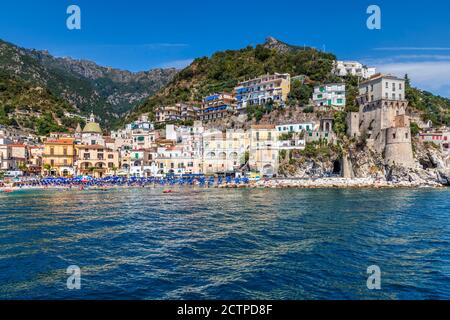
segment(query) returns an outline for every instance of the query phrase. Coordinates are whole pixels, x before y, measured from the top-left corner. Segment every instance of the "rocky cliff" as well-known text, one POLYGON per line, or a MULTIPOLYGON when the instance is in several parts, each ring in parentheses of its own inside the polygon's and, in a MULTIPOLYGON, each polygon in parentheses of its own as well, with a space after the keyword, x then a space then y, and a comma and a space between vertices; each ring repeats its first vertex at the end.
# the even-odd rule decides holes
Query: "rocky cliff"
POLYGON ((329 147, 315 145, 313 150, 296 151, 280 155, 280 167, 279 172, 281 177, 290 178, 313 178, 326 177, 332 175, 360 179, 372 179, 376 181, 403 185, 437 186, 441 185, 450 186, 450 168, 446 165, 445 156, 437 145, 420 143, 416 140, 413 141, 414 157, 416 164, 412 169, 398 165, 388 165, 381 154, 376 152, 364 145, 363 141, 355 141, 351 142, 347 140, 343 144, 329 147))

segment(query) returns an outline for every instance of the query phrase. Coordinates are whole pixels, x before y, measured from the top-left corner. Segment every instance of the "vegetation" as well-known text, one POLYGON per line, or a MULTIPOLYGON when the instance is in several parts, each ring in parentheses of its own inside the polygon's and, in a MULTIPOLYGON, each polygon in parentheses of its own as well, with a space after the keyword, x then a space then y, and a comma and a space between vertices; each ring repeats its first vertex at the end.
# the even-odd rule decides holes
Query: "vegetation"
POLYGON ((8 76, 5 72, 0 72, 0 124, 8 126, 19 127, 23 129, 29 129, 33 130, 40 135, 45 135, 52 131, 67 131, 68 127, 76 128, 76 122, 57 124, 66 112, 73 112, 76 110, 63 100, 56 97, 47 90, 43 88, 35 86, 18 78, 8 76))
POLYGON ((298 80, 296 80, 292 82, 291 87, 291 91, 289 97, 289 105, 296 106, 307 106, 309 103, 313 93, 313 86, 305 84, 302 84, 302 82, 298 80))
POLYGON ((417 110, 421 111, 423 113, 422 120, 426 121, 431 120, 434 125, 438 126, 443 125, 450 126, 450 99, 444 98, 445 97, 436 96, 431 93, 417 89, 412 87, 408 75, 405 75, 405 79, 406 83, 405 91, 406 97, 409 102, 410 107, 417 110))
POLYGON ((283 141, 287 141, 292 139, 293 137, 293 133, 284 133, 279 136, 279 140, 283 141))
MULTIPOLYGON (((335 58, 332 54, 320 52, 311 48, 304 48, 290 47, 291 50, 282 51, 258 44, 255 48, 250 46, 240 50, 230 50, 216 53, 211 58, 205 57, 197 59, 189 66, 177 74, 171 83, 136 109, 125 121, 127 122, 136 119, 139 114, 148 113, 153 117, 155 108, 159 105, 166 105, 193 100, 198 101, 204 96, 220 91, 231 92, 239 81, 270 73, 289 73, 293 75, 304 75, 313 81, 322 81, 331 77, 331 72, 335 58)), ((312 89, 295 82, 291 98, 295 101, 306 102, 312 89)), ((253 117, 257 119, 262 117, 265 111, 261 108, 256 108, 253 117)))
POLYGON ((413 137, 418 135, 420 133, 421 129, 418 125, 417 123, 413 122, 411 122, 410 126, 411 130, 411 134, 413 137))
POLYGON ((339 111, 334 114, 334 117, 333 130, 338 136, 342 136, 346 134, 347 128, 346 119, 347 113, 344 111, 339 111))

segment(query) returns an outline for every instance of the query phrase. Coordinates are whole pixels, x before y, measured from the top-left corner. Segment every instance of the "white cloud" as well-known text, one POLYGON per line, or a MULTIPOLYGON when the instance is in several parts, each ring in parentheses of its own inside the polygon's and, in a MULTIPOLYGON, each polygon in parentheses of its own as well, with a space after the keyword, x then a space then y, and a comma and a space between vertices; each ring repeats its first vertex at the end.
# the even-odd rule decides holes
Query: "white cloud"
POLYGON ((374 48, 374 50, 381 51, 450 51, 450 47, 381 47, 377 48, 374 48))
MULTIPOLYGON (((407 73, 413 85, 421 89, 429 91, 435 94, 441 95, 446 97, 450 97, 450 54, 440 53, 422 53, 429 48, 412 48, 402 48, 406 50, 413 49, 419 51, 406 54, 399 54, 387 56, 367 58, 362 60, 365 64, 377 67, 378 72, 393 74, 402 78, 407 73)), ((439 48, 431 48, 436 50, 439 48)), ((447 48, 440 48, 443 50, 447 48)))
POLYGON ((399 76, 408 75, 414 85, 421 89, 425 90, 448 97, 450 97, 450 61, 406 61, 404 62, 393 62, 374 64, 380 72, 393 74, 399 76))

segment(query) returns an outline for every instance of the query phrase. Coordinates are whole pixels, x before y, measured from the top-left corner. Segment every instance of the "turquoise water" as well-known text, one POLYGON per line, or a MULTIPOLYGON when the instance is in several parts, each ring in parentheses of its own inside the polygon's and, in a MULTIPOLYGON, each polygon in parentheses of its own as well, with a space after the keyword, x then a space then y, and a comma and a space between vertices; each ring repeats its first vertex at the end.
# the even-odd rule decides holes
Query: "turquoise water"
POLYGON ((23 191, 12 194, 0 194, 0 298, 5 299, 413 299, 450 299, 450 190, 226 190, 185 188, 174 194, 162 195, 161 189, 143 189, 81 192, 41 191, 23 191), (71 265, 78 265, 82 271, 81 290, 68 290, 66 268, 71 265), (367 268, 377 264, 381 270, 381 290, 373 291, 367 289, 367 268))

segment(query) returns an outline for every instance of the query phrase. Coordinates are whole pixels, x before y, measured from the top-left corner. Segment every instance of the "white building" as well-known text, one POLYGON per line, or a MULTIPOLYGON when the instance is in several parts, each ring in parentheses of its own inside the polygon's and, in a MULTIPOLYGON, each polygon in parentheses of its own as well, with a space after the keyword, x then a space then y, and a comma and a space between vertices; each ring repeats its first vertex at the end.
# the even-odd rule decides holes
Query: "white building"
POLYGON ((327 84, 315 87, 313 95, 313 101, 316 107, 334 107, 343 108, 346 103, 346 88, 345 84, 337 83, 330 83, 332 84, 327 84))
POLYGON ((286 133, 300 133, 303 131, 311 131, 315 129, 316 124, 312 122, 307 122, 305 123, 289 124, 285 124, 276 126, 276 130, 281 134, 286 133))
POLYGON ((15 167, 15 162, 12 153, 12 149, 11 145, 7 144, 0 144, 0 170, 4 170, 8 171, 9 170, 13 170, 15 167))
POLYGON ((376 68, 372 67, 368 67, 358 62, 354 61, 336 61, 334 67, 334 73, 338 76, 344 77, 342 76, 352 75, 364 78, 364 79, 368 79, 376 74, 376 68))
POLYGON ((405 101, 405 80, 392 75, 387 75, 379 74, 360 84, 359 90, 360 98, 360 104, 363 104, 381 100, 401 101, 405 101))

